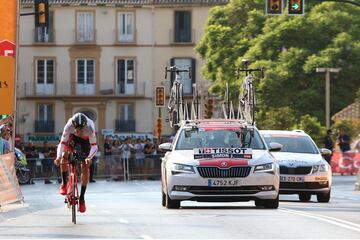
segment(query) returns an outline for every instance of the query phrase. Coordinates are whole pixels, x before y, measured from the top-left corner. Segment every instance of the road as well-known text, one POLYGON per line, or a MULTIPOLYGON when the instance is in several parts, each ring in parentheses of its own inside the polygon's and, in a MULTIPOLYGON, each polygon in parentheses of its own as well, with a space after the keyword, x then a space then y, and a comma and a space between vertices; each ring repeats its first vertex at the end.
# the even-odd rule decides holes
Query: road
POLYGON ((300 239, 360 239, 360 193, 354 191, 355 176, 335 176, 332 191, 332 197, 330 203, 317 203, 315 195, 308 203, 299 202, 296 195, 282 195, 279 209, 275 210, 254 208, 254 202, 228 203, 200 203, 187 201, 182 203, 182 208, 178 210, 169 210, 161 206, 160 181, 152 181, 109 182, 100 180, 95 183, 89 184, 86 196, 88 211, 83 214, 79 214, 77 226, 71 223, 71 214, 63 202, 63 198, 58 193, 58 184, 45 185, 41 182, 31 185, 22 186, 22 190, 25 200, 25 204, 13 204, 5 207, 0 214, 0 238, 13 238, 17 239, 26 238, 46 239, 53 238, 115 238, 138 239, 159 239, 163 238, 192 239, 196 238, 207 239, 251 238, 300 239))

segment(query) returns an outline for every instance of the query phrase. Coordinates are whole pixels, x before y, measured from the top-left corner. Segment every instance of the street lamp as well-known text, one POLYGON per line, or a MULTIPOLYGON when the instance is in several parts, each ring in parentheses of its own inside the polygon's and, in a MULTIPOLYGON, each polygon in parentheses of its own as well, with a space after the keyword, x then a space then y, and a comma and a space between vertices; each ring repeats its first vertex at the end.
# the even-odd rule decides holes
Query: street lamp
POLYGON ((330 73, 339 73, 341 69, 342 68, 316 68, 316 72, 326 72, 325 77, 326 85, 325 83, 326 92, 325 90, 326 100, 326 108, 325 106, 326 114, 325 112, 326 118, 326 128, 329 129, 330 129, 330 73))

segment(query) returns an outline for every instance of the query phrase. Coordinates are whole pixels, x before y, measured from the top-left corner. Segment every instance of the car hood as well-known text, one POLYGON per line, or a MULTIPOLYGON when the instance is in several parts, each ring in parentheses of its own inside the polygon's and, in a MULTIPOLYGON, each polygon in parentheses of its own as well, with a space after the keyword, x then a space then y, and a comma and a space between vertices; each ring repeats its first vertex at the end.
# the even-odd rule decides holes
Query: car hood
POLYGON ((194 159, 194 150, 178 150, 170 153, 169 158, 171 162, 185 164, 189 165, 196 166, 204 165, 209 166, 211 165, 218 166, 220 162, 226 162, 228 163, 227 167, 231 167, 231 165, 248 165, 252 166, 272 162, 276 160, 265 150, 252 150, 252 159, 229 159, 225 158, 225 159, 221 158, 207 159, 194 159))
POLYGON ((293 167, 302 166, 310 166, 322 164, 326 164, 326 162, 322 157, 320 154, 311 154, 299 153, 279 152, 273 152, 272 154, 278 162, 280 166, 289 166, 293 167))

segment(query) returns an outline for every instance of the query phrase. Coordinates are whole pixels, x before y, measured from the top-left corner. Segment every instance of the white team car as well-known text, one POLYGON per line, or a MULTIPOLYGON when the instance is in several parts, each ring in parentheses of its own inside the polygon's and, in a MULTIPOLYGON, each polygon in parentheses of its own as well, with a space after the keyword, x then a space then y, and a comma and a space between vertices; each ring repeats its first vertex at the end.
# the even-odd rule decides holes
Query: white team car
POLYGON ((279 166, 269 152, 281 150, 281 145, 273 143, 269 149, 256 128, 248 125, 238 120, 212 120, 193 120, 183 122, 172 143, 165 143, 160 145, 161 149, 167 151, 163 159, 161 168, 162 174, 162 205, 168 208, 179 208, 181 200, 189 200, 203 202, 223 202, 246 201, 254 200, 256 206, 277 209, 279 204, 279 166))
POLYGON ((280 152, 272 153, 279 162, 280 168, 280 194, 298 194, 300 201, 310 201, 312 193, 316 195, 318 202, 329 202, 330 198, 332 178, 332 173, 330 165, 323 159, 322 155, 332 154, 330 150, 323 148, 319 150, 311 137, 302 131, 290 131, 268 130, 261 130, 260 132, 268 145, 272 142, 280 143, 283 146, 280 152))

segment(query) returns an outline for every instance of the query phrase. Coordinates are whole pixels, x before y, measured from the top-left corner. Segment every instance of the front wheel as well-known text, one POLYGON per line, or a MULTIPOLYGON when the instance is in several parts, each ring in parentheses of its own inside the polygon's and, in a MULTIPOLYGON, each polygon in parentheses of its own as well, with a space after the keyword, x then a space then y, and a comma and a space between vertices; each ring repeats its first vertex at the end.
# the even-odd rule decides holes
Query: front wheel
POLYGON ((317 201, 321 203, 328 203, 330 199, 331 191, 330 191, 326 193, 321 193, 317 194, 317 201))
POLYGON ((180 207, 180 200, 175 200, 169 199, 171 198, 167 195, 169 194, 166 194, 166 208, 169 209, 179 209, 180 207))
POLYGON ((300 193, 299 196, 300 201, 302 202, 306 202, 310 201, 311 197, 311 194, 305 193, 300 193))
POLYGON ((20 169, 16 171, 16 174, 19 184, 25 184, 29 183, 31 178, 30 176, 30 172, 29 171, 25 171, 20 169))
POLYGON ((72 202, 72 221, 75 225, 76 223, 76 207, 78 203, 78 199, 76 199, 76 182, 73 178, 72 185, 72 191, 71 196, 72 200, 71 204, 72 202))
POLYGON ((276 199, 268 199, 264 200, 264 208, 271 209, 277 209, 279 206, 279 197, 278 195, 276 199))

